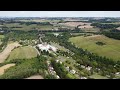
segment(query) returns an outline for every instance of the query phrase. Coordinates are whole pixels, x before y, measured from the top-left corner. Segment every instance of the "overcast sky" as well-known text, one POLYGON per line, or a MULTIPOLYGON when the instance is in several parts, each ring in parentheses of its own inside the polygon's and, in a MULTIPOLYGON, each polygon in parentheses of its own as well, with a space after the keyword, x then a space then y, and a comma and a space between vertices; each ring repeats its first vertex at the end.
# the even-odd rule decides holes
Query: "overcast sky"
POLYGON ((120 17, 120 11, 0 11, 0 17, 120 17))

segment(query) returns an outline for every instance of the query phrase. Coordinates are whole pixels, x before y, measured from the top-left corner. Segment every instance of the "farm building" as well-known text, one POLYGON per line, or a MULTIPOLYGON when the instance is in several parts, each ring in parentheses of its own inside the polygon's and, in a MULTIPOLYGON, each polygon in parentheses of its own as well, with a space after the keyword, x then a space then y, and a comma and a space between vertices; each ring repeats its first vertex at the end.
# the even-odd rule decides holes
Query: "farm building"
POLYGON ((45 50, 46 51, 51 51, 49 50, 56 52, 57 50, 57 48, 48 44, 38 44, 37 46, 41 51, 45 50))

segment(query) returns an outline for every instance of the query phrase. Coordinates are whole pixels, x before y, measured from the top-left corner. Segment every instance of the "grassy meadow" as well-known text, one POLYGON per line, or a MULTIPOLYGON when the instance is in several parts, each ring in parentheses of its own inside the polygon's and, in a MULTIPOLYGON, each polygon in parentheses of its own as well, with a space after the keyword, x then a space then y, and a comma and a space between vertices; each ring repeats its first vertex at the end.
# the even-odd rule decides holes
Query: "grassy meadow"
POLYGON ((28 46, 23 46, 25 47, 20 47, 13 50, 10 54, 7 60, 8 61, 15 59, 29 59, 37 56, 38 53, 37 53, 36 49, 32 48, 34 47, 28 46))
POLYGON ((120 40, 116 40, 111 38, 106 37, 102 35, 95 35, 91 36, 86 36, 88 37, 81 36, 73 37, 68 40, 73 43, 78 47, 85 49, 86 49, 91 52, 95 53, 101 56, 107 56, 105 57, 110 58, 116 60, 120 60, 120 40), (96 42, 102 42, 106 44, 102 46, 101 45, 97 45, 96 42))

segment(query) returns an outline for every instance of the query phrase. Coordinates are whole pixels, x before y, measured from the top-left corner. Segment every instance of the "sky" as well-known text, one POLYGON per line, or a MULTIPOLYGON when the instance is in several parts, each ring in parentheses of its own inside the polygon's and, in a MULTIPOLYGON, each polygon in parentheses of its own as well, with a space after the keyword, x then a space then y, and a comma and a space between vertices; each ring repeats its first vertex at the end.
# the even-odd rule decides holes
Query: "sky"
POLYGON ((0 11, 0 17, 120 17, 120 11, 0 11))

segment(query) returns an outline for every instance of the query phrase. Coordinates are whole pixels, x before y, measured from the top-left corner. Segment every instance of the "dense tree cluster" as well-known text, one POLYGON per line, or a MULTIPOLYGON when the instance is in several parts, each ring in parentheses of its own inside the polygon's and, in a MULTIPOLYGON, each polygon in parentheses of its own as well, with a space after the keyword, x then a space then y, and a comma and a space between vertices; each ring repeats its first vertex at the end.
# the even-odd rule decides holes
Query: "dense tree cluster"
MULTIPOLYGON (((30 59, 18 60, 13 60, 8 63, 14 63, 17 65, 6 70, 4 74, 1 76, 0 77, 2 79, 21 79, 26 78, 30 76, 36 74, 40 74, 38 73, 43 74, 44 77, 46 77, 45 73, 43 72, 48 69, 48 67, 46 61, 47 59, 45 57, 41 56, 36 56, 38 57, 30 59)), ((48 78, 48 75, 47 76, 48 78)))
POLYGON ((119 24, 105 24, 97 23, 93 23, 90 25, 103 29, 109 29, 116 28, 120 26, 119 24))
POLYGON ((60 77, 62 79, 75 79, 76 77, 75 76, 71 74, 66 70, 64 65, 59 63, 58 61, 58 63, 54 60, 51 61, 53 67, 56 72, 60 77))
POLYGON ((4 35, 9 38, 9 40, 15 41, 24 40, 33 40, 39 38, 37 37, 38 33, 36 32, 32 32, 18 31, 12 31, 10 32, 4 35))
POLYGON ((112 31, 107 31, 105 32, 104 30, 103 34, 108 37, 111 38, 117 39, 120 40, 120 31, 118 30, 110 30, 112 31))

